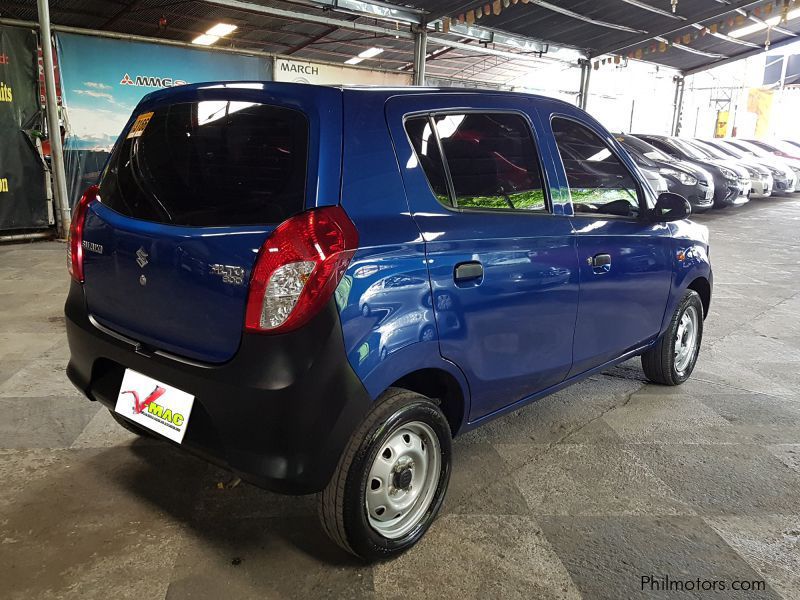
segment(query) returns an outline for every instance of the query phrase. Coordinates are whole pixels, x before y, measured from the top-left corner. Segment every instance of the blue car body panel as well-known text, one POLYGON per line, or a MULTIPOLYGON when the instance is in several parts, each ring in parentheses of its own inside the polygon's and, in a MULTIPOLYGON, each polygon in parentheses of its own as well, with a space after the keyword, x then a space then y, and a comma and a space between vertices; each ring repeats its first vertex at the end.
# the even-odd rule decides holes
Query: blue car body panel
POLYGON ((539 138, 532 103, 520 103, 501 95, 474 97, 456 94, 440 94, 435 96, 397 97, 387 101, 386 115, 397 153, 412 214, 425 240, 441 354, 464 369, 473 397, 469 418, 475 419, 564 380, 572 361, 572 341, 578 297, 578 278, 574 238, 569 218, 565 215, 475 210, 453 210, 444 206, 434 197, 403 128, 403 117, 409 114, 440 111, 456 112, 460 110, 514 112, 525 119, 535 137, 539 138), (454 270, 458 264, 478 262, 483 265, 483 279, 465 283, 454 282, 454 270))
POLYGON ((263 227, 233 228, 191 228, 170 226, 127 218, 96 202, 91 205, 85 223, 85 237, 105 248, 102 257, 85 251, 84 266, 87 303, 95 319, 103 325, 151 347, 199 361, 223 362, 235 354, 239 346, 247 294, 247 286, 230 286, 210 271, 209 264, 240 265, 249 273, 258 251, 272 229, 263 227), (143 250, 148 263, 141 269, 137 262, 137 253, 143 250), (146 277, 146 284, 141 286, 140 277, 146 277))

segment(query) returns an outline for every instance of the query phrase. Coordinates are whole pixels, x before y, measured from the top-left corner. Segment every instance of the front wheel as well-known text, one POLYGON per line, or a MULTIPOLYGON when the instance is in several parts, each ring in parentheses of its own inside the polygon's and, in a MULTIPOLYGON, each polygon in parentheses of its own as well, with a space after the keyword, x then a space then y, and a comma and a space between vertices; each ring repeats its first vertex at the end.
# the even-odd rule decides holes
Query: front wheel
POLYGON ((668 329, 655 345, 641 356, 642 367, 647 378, 656 383, 673 386, 681 384, 689 378, 697 361, 703 332, 703 306, 699 295, 694 290, 687 290, 673 315, 668 329))
POLYGON ((400 389, 390 389, 380 398, 352 437, 328 486, 320 495, 318 505, 322 525, 331 539, 345 550, 368 561, 392 558, 408 549, 419 541, 433 522, 441 507, 449 482, 451 463, 451 432, 447 421, 441 410, 429 399, 416 393, 400 389))

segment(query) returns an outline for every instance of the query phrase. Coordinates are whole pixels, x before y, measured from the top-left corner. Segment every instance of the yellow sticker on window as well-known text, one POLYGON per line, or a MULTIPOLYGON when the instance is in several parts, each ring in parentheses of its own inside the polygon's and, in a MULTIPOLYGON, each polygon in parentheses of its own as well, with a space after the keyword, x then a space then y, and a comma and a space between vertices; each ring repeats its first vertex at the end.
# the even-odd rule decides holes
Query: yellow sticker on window
POLYGON ((127 139, 139 137, 142 135, 154 113, 149 111, 148 113, 144 113, 138 116, 136 120, 128 132, 127 139))

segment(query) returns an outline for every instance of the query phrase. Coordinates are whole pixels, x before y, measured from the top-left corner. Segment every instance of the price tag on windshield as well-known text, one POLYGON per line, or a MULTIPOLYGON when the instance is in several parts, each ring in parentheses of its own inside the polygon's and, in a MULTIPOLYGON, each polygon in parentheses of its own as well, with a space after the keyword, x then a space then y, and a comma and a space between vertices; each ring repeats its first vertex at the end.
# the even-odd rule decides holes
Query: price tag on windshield
POLYGON ((127 138, 128 139, 139 137, 142 135, 154 113, 149 111, 148 113, 144 113, 138 116, 128 133, 127 138))

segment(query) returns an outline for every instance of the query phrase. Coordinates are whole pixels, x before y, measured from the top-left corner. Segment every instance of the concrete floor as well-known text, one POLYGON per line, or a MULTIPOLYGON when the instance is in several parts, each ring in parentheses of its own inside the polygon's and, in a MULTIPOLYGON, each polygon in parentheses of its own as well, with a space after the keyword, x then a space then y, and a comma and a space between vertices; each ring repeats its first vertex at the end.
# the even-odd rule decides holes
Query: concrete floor
POLYGON ((138 440, 113 422, 105 409, 80 397, 64 377, 67 354, 61 311, 67 285, 64 244, 52 242, 0 247, 0 597, 10 599, 57 598, 103 599, 432 597, 473 598, 800 598, 800 263, 800 200, 775 198, 696 218, 711 228, 716 287, 702 352, 692 380, 678 389, 646 385, 635 360, 499 420, 456 441, 454 474, 444 512, 420 545, 394 562, 367 568, 331 546, 317 525, 313 499, 275 496, 244 484, 229 488, 230 476, 161 442, 138 440), (669 576, 672 580, 767 581, 763 593, 641 591, 641 576, 669 576))

